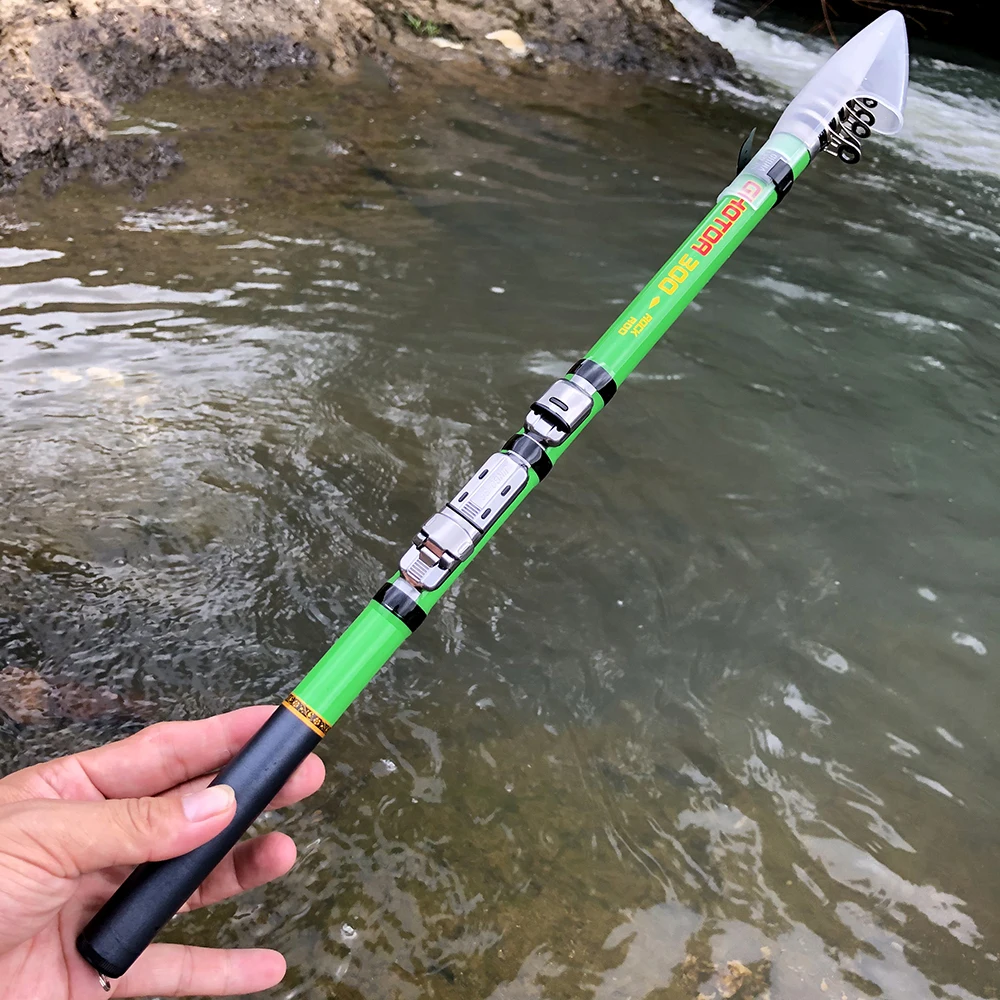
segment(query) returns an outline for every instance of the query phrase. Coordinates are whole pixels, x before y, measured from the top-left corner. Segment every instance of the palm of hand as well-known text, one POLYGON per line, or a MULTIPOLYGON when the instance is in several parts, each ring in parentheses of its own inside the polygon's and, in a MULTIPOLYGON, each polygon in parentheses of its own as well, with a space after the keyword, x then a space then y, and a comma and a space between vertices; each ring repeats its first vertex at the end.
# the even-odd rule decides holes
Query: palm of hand
MULTIPOLYGON (((222 830, 232 813, 198 824, 185 824, 181 815, 180 834, 164 834, 162 814, 180 815, 179 797, 207 786, 212 777, 206 773, 225 764, 267 718, 268 709, 251 708, 200 722, 160 724, 122 742, 29 768, 0 780, 0 980, 6 1000, 93 1000, 103 997, 95 971, 76 953, 75 940, 80 930, 119 885, 135 862, 183 853, 222 830)), ((259 950, 234 952, 157 943, 149 948, 124 977, 112 984, 113 997, 204 994, 221 995, 252 992, 274 984, 284 973, 284 960, 274 952, 259 950)), ((240 844, 209 877, 184 909, 208 905, 284 874, 294 861, 296 848, 285 834, 274 833, 240 844)), ((322 781, 323 765, 313 756, 292 776, 273 806, 286 805, 312 793, 322 781)))
MULTIPOLYGON (((65 876, 34 858, 36 845, 6 841, 0 846, 0 882, 6 889, 0 897, 0 980, 13 998, 27 997, 63 1000, 96 995, 96 974, 76 953, 74 937, 126 876, 129 869, 125 866, 74 878, 65 876)), ((0 782, 0 800, 5 805, 23 798, 81 801, 104 801, 104 797, 84 773, 63 775, 58 790, 43 775, 26 772, 22 782, 17 774, 0 782)))

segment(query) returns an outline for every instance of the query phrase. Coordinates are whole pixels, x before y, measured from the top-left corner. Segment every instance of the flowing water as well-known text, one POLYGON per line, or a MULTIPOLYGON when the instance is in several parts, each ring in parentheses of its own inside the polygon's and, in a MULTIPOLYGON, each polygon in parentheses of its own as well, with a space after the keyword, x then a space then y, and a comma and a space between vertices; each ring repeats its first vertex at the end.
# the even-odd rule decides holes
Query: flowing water
MULTIPOLYGON (((997 449, 1000 426, 1000 294, 997 290, 1000 80, 986 72, 917 59, 911 122, 900 142, 877 142, 853 170, 823 156, 721 272, 576 447, 324 742, 330 780, 311 802, 260 821, 296 835, 301 861, 281 882, 172 926, 175 939, 279 946, 291 965, 277 998, 696 998, 997 998, 1000 981, 1000 802, 997 449)), ((164 91, 127 110, 115 128, 176 136, 188 166, 135 203, 126 192, 74 185, 47 199, 29 190, 2 203, 0 314, 0 622, 3 761, 10 767, 112 738, 155 719, 195 717, 287 692, 382 582, 414 530, 520 422, 529 401, 584 352, 728 184, 742 133, 768 121, 827 49, 822 42, 721 19, 704 3, 680 4, 734 50, 747 76, 740 86, 701 90, 605 78, 471 83, 445 71, 408 71, 397 93, 372 69, 349 84, 281 78, 256 93, 164 91)))

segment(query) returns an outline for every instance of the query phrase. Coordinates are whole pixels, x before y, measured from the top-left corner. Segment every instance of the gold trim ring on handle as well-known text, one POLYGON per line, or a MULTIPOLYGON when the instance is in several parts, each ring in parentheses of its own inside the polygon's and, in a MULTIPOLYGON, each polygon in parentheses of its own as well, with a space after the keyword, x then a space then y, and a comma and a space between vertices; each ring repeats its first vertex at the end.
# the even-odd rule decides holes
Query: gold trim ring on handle
POLYGON ((325 737, 333 726, 328 721, 292 693, 282 703, 283 707, 289 710, 321 737, 325 737))

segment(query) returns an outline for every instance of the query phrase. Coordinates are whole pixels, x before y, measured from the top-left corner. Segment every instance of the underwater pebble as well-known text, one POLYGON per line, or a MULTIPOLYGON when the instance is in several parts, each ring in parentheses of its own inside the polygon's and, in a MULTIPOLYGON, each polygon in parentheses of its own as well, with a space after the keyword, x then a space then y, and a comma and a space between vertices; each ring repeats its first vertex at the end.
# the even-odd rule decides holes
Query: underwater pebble
POLYGON ((394 761, 384 758, 374 763, 371 768, 371 773, 376 777, 384 777, 393 773, 397 770, 397 766, 394 761))
POLYGON ((119 372, 102 367, 89 367, 86 371, 87 376, 93 379, 107 381, 117 386, 124 385, 124 376, 119 372))
POLYGON ((817 642, 808 641, 803 643, 806 652, 819 664, 839 674, 846 673, 849 669, 848 663, 844 657, 836 651, 817 642))

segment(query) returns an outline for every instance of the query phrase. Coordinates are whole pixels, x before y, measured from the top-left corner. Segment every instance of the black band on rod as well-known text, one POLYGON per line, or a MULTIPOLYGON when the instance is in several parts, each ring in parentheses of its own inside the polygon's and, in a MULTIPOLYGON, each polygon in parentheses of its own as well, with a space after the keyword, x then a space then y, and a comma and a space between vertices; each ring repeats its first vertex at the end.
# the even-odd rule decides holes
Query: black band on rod
POLYGON ((413 632, 421 625, 426 618, 426 612, 421 609, 415 601, 398 588, 392 582, 388 582, 375 594, 373 599, 395 615, 413 632))
POLYGON ((581 359, 570 368, 568 374, 578 376, 591 384, 601 397, 606 406, 617 392, 617 383, 610 373, 597 363, 587 359, 581 359))
POLYGON ((777 196, 776 205, 781 202, 793 185, 794 175, 790 164, 783 159, 779 159, 767 170, 767 176, 774 184, 777 196))
POLYGON ((527 462, 541 481, 552 470, 553 464, 541 444, 532 437, 526 434, 516 434, 507 441, 502 450, 519 456, 527 462))

